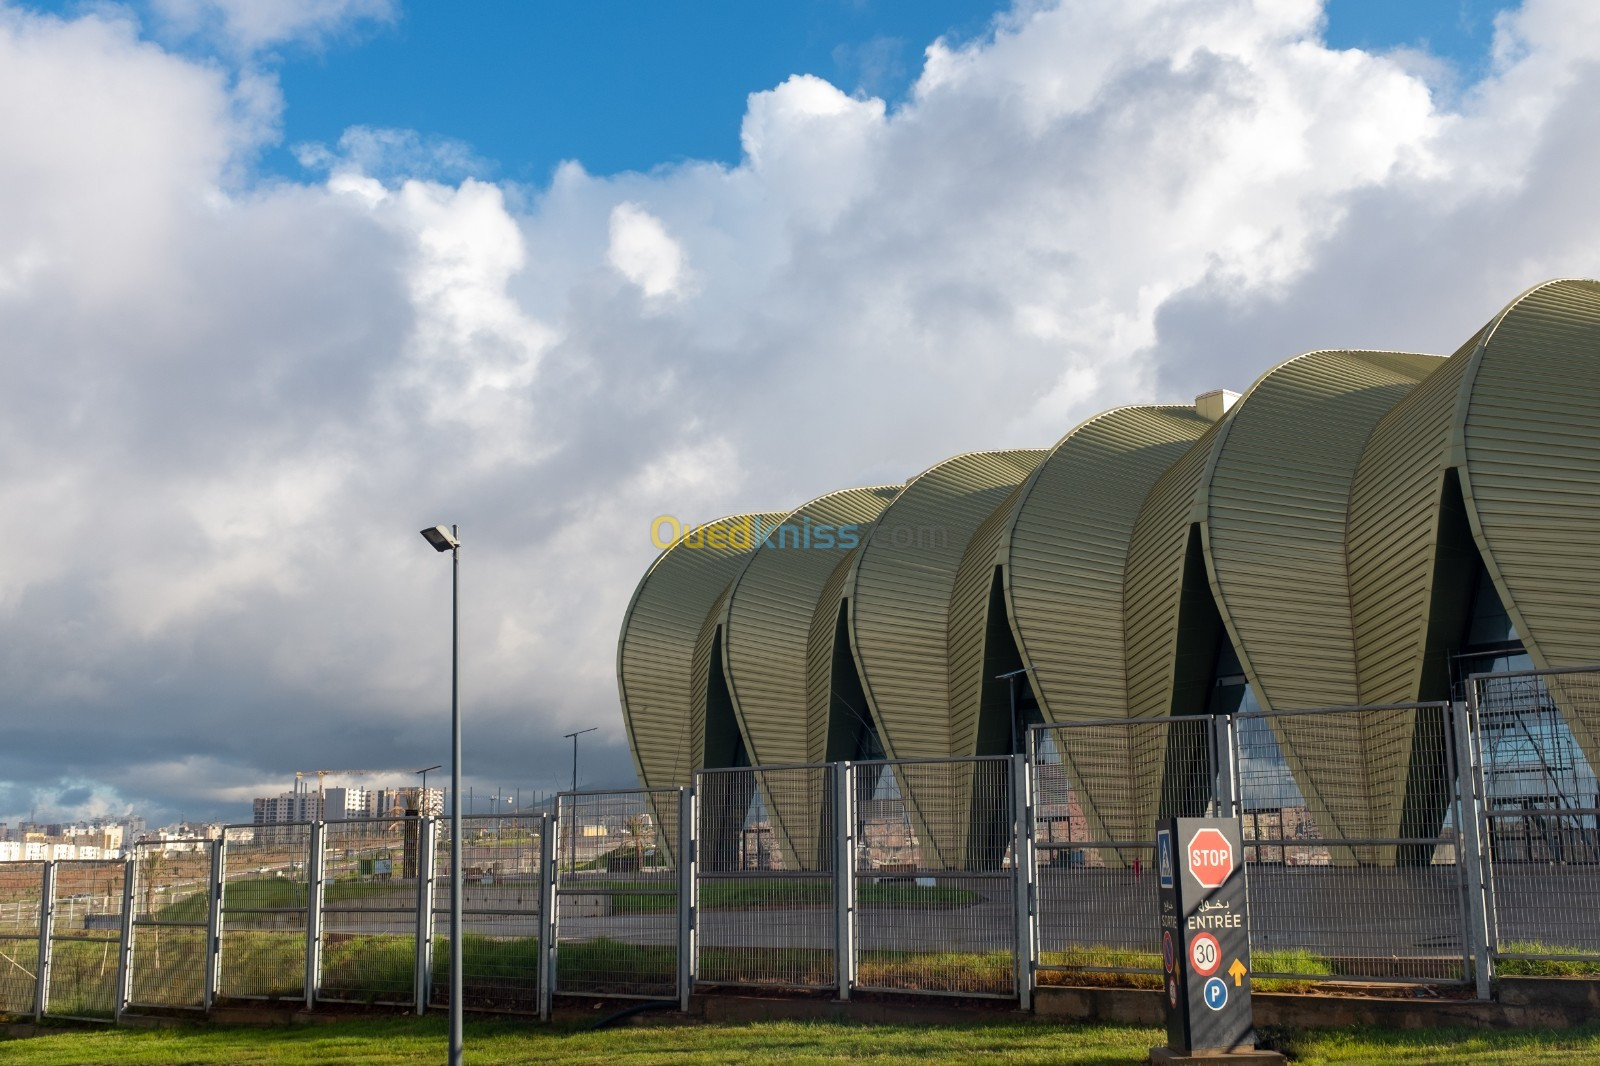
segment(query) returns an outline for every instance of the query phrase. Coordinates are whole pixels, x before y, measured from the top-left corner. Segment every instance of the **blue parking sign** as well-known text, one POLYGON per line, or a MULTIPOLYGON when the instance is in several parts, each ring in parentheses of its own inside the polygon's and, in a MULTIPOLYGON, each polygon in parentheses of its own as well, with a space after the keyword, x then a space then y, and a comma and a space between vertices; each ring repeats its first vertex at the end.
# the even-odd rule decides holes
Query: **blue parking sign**
POLYGON ((1226 984, 1221 979, 1213 977, 1207 981, 1204 987, 1204 999, 1207 1007, 1214 1011, 1219 1011, 1226 1005, 1228 998, 1228 992, 1226 984))

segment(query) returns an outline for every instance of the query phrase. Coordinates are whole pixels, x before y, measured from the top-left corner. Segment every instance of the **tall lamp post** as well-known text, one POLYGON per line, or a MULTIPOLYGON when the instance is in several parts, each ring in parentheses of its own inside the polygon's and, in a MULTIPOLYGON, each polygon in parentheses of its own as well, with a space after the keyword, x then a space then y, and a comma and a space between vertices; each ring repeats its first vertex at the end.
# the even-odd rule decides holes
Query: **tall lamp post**
POLYGON ((458 526, 453 525, 448 529, 440 525, 421 531, 421 535, 439 552, 450 551, 452 555, 452 616, 451 639, 452 663, 451 706, 452 730, 451 753, 451 886, 449 982, 450 986, 448 1066, 463 1066, 462 958, 461 920, 462 906, 462 840, 460 820, 461 744, 459 685, 459 552, 458 526))
POLYGON ((563 736, 573 740, 573 758, 572 791, 576 793, 577 787, 578 745, 578 736, 594 731, 600 727, 591 727, 563 736))

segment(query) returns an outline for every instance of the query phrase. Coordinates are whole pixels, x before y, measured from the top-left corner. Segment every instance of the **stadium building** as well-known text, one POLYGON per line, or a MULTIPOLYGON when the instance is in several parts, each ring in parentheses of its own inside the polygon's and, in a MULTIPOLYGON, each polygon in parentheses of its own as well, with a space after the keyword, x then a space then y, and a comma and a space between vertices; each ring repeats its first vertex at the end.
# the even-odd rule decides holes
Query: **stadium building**
MULTIPOLYGON (((784 513, 738 514, 691 529, 660 554, 641 581, 624 618, 617 661, 621 700, 637 771, 645 786, 687 785, 698 768, 999 754, 1021 750, 1027 724, 1446 700, 1472 672, 1600 663, 1600 282, 1565 279, 1537 286, 1511 303, 1449 357, 1381 351, 1314 350, 1270 368, 1243 395, 1209 392, 1192 404, 1118 407, 1082 422, 1051 448, 958 454, 903 484, 835 491, 784 513)), ((1441 739, 1388 731, 1367 734, 1354 714, 1301 753, 1291 770, 1318 813, 1357 835, 1439 818, 1407 797, 1406 778, 1418 761, 1437 757, 1441 739)), ((1560 696, 1559 728, 1587 767, 1597 765, 1600 720, 1560 696)), ((1140 771, 1111 759, 1105 773, 1140 771)))

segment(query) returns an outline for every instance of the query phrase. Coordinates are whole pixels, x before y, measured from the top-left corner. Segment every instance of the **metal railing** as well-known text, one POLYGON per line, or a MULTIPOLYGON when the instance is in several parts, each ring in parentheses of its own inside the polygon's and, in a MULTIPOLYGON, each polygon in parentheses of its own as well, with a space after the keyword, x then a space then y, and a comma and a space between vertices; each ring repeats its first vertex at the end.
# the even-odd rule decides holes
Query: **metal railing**
MULTIPOLYGON (((542 1012, 539 983, 545 888, 550 860, 549 818, 541 815, 463 816, 463 1004, 467 1009, 529 1014, 542 1012)), ((447 980, 450 840, 448 819, 437 821, 432 897, 434 941, 421 966, 431 985, 431 1006, 448 1006, 450 985, 447 980)))
POLYGON ((1019 836, 1011 773, 1021 761, 1003 757, 863 762, 848 765, 855 861, 854 986, 859 989, 1007 998, 1018 996, 1018 927, 1016 883, 1027 838, 1019 836))
POLYGON ((840 895, 835 866, 835 766, 819 764, 701 771, 697 776, 696 862, 698 922, 696 979, 699 984, 813 989, 837 987, 840 973, 837 912, 840 895))
POLYGON ((1483 857, 1484 920, 1491 958, 1600 963, 1600 916, 1593 903, 1600 891, 1600 791, 1595 771, 1600 732, 1600 670, 1555 670, 1476 675, 1467 684, 1475 745, 1471 752, 1483 857))
POLYGON ((693 789, 644 789, 559 794, 556 833, 554 944, 554 992, 629 998, 684 998, 691 984, 693 891, 692 866, 678 845, 692 835, 693 789))
POLYGON ((1241 713, 1232 719, 1239 816, 1241 820, 1248 874, 1252 957, 1259 977, 1458 983, 1467 980, 1471 962, 1464 871, 1456 829, 1455 772, 1449 704, 1241 713))
MULTIPOLYGON (((1497 966, 1600 970, 1600 792, 1593 761, 1600 738, 1600 669, 1477 675, 1462 702, 1063 723, 1031 728, 1027 756, 748 767, 697 772, 693 787, 560 793, 554 814, 466 816, 463 820, 464 1006, 548 1017, 553 994, 686 1000, 697 986, 1012 997, 1026 1008, 1038 983, 1149 981, 1158 970, 1152 828, 1157 817, 1217 814, 1241 819, 1255 974, 1265 980, 1468 983, 1487 998, 1497 966)), ((225 827, 217 841, 137 843, 123 860, 0 861, 0 1013, 100 1019, 143 1008, 206 1010, 219 1000, 388 1003, 423 1009, 448 1003, 449 828, 444 818, 399 818, 225 827)))
POLYGON ((127 986, 121 1001, 128 1006, 204 1009, 210 1005, 208 982, 213 849, 170 852, 162 842, 134 844, 129 861, 132 877, 128 906, 130 933, 126 947, 127 986))

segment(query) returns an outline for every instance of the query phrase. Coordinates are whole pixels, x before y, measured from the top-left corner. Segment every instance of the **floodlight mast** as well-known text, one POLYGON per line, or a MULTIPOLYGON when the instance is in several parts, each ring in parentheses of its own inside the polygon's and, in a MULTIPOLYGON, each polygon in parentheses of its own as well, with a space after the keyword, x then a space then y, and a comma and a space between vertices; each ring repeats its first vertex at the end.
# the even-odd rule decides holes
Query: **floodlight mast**
POLYGON ((463 1066, 463 996, 461 923, 463 882, 462 871, 462 842, 459 799, 461 786, 461 742, 459 684, 459 539, 457 526, 452 524, 448 530, 442 525, 422 530, 421 535, 439 552, 450 551, 452 555, 451 698, 452 739, 451 744, 451 882, 449 974, 450 993, 448 1066, 463 1066))

